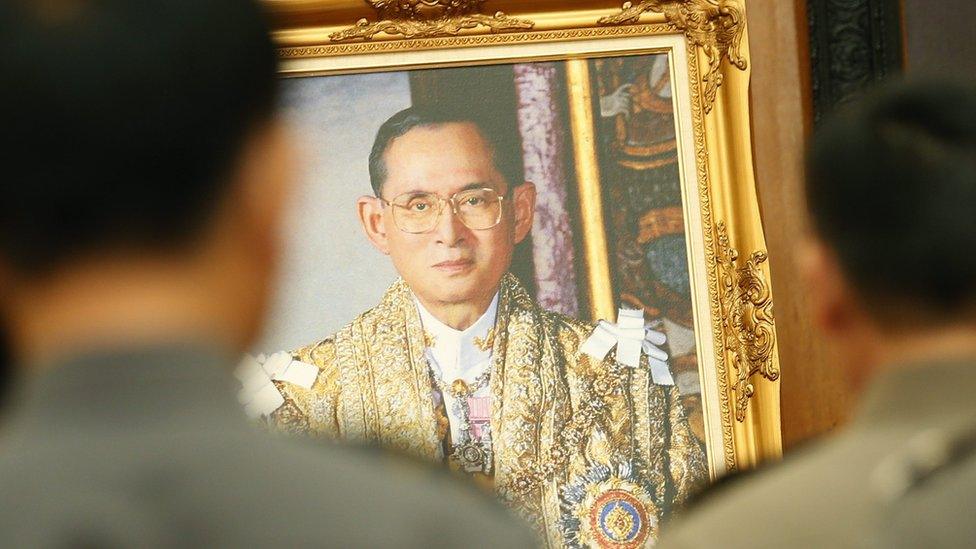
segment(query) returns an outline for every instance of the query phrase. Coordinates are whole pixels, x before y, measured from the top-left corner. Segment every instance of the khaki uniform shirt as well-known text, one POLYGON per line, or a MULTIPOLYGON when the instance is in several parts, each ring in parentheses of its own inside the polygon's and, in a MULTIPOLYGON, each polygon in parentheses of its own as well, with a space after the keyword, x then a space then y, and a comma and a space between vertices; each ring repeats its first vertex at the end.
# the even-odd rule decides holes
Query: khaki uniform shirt
POLYGON ((373 451, 280 440, 254 430, 244 417, 232 392, 229 362, 211 351, 168 346, 88 354, 49 367, 18 397, 18 405, 0 437, 0 547, 531 547, 537 542, 528 529, 492 501, 425 466, 391 459, 373 451))
POLYGON ((779 465, 728 484, 705 499, 664 532, 661 548, 719 547, 728 548, 787 547, 972 547, 976 542, 976 466, 972 452, 976 417, 976 360, 900 366, 889 370, 869 389, 861 411, 848 428, 824 442, 796 452, 779 465))

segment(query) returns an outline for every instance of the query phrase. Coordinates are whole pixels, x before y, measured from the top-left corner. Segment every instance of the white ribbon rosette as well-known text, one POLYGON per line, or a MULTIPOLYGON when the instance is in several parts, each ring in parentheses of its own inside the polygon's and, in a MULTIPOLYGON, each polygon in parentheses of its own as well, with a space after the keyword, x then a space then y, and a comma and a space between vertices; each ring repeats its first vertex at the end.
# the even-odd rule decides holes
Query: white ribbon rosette
POLYGON ((273 382, 278 381, 288 382, 309 390, 315 383, 319 370, 316 366, 296 360, 290 353, 282 351, 267 357, 263 354, 257 357, 246 355, 235 371, 235 375, 242 384, 242 388, 238 395, 238 399, 244 407, 247 415, 252 418, 256 418, 269 415, 284 404, 284 399, 273 382))
POLYGON ((580 348, 581 352, 598 360, 604 360, 611 350, 616 347, 616 361, 632 368, 639 367, 642 352, 647 356, 654 384, 673 386, 675 382, 667 362, 668 354, 658 346, 666 344, 667 338, 665 334, 652 328, 649 324, 645 324, 643 311, 620 308, 618 312, 617 324, 600 319, 593 332, 580 348))

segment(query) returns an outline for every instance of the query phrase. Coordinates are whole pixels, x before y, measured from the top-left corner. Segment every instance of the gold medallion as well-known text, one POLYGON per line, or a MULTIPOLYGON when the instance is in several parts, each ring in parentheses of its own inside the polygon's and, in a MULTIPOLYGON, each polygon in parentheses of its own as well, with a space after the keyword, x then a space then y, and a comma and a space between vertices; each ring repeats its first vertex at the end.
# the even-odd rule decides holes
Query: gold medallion
POLYGON ((451 391, 453 395, 457 398, 462 398, 470 396, 469 387, 465 381, 461 379, 456 379, 451 385, 451 391))

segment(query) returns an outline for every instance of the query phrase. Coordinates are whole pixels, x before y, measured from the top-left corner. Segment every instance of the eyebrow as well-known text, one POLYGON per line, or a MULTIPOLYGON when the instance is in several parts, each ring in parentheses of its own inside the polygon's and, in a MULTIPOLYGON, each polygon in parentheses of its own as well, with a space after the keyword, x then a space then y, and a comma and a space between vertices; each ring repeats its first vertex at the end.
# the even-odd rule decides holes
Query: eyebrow
POLYGON ((485 182, 476 182, 467 185, 458 191, 459 192, 470 190, 488 188, 495 190, 493 186, 489 183, 485 182))
MULTIPOLYGON (((459 189, 452 194, 469 190, 489 188, 498 192, 493 185, 487 182, 473 182, 459 189)), ((400 196, 406 195, 413 196, 423 194, 437 194, 430 191, 418 189, 413 189, 415 190, 406 191, 397 195, 400 196)))

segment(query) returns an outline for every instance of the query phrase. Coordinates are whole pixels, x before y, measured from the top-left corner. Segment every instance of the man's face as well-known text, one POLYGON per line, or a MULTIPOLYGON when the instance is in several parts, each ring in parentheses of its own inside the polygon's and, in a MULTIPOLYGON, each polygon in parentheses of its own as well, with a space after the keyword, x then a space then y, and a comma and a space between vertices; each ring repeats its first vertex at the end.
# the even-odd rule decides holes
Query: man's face
MULTIPOLYGON (((383 212, 378 216, 381 238, 372 238, 377 247, 390 255, 396 269, 421 300, 428 303, 453 304, 482 302, 496 292, 502 277, 509 267, 515 245, 524 238, 531 223, 531 205, 527 226, 524 217, 526 195, 533 194, 523 185, 502 199, 502 221, 491 229, 471 230, 445 205, 434 228, 423 234, 413 234, 402 231, 394 223, 392 205, 376 201, 383 212)), ((448 123, 443 125, 415 128, 393 141, 384 156, 388 176, 381 190, 382 198, 389 202, 406 193, 424 192, 447 198, 460 191, 473 188, 491 188, 504 197, 509 190, 507 183, 494 165, 490 147, 474 124, 466 123, 448 123)))

